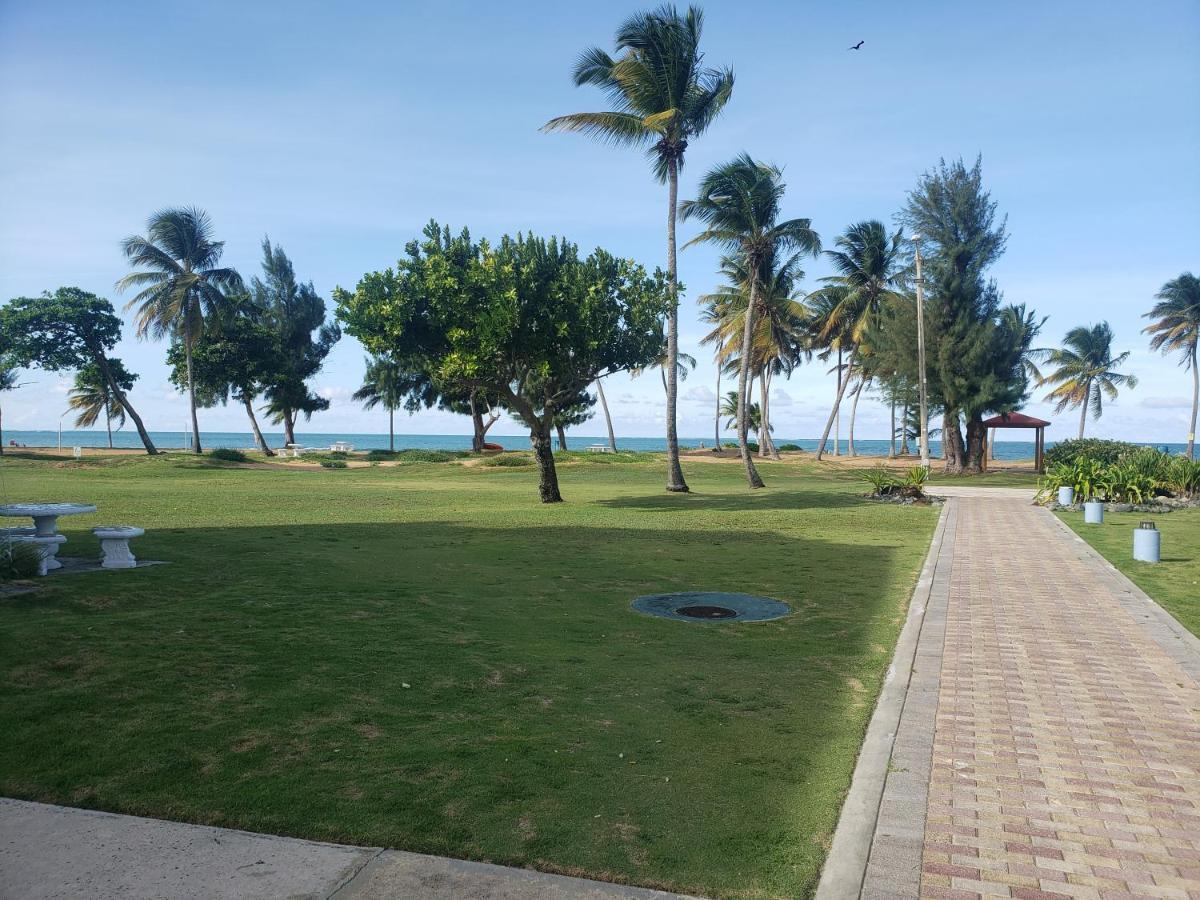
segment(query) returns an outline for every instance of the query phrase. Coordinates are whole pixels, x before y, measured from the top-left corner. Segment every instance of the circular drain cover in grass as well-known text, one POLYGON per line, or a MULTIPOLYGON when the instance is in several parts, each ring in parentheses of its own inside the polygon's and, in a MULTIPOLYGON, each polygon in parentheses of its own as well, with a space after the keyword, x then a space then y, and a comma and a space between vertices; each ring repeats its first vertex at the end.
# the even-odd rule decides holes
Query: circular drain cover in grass
POLYGON ((773 599, 743 594, 719 592, 679 592, 674 593, 643 596, 635 599, 632 605, 634 609, 647 614, 686 621, 763 621, 779 618, 789 614, 792 610, 787 604, 773 599))

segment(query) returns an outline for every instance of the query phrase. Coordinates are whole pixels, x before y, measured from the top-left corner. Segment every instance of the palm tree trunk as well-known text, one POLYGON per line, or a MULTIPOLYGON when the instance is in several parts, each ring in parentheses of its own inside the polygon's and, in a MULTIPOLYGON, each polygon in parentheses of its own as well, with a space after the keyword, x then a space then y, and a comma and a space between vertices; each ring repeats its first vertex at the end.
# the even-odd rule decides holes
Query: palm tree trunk
POLYGON ((906 401, 902 408, 901 445, 901 455, 906 456, 911 455, 911 450, 908 438, 909 406, 906 401))
POLYGON ((714 425, 714 452, 720 452, 721 448, 720 419, 720 414, 721 398, 720 394, 721 388, 721 364, 718 357, 717 365, 716 407, 714 425))
MULTIPOLYGON (((748 395, 750 366, 750 357, 752 350, 754 317, 758 296, 758 279, 756 274, 750 278, 750 296, 744 316, 744 324, 739 365, 739 377, 737 397, 737 418, 739 450, 745 467, 749 487, 753 489, 765 486, 755 467, 748 445, 749 407, 749 399, 748 395)), ((758 273, 756 261, 748 260, 747 272, 758 273)))
MULTIPOLYGON (((838 368, 839 378, 837 395, 826 424, 816 456, 816 460, 821 460, 824 453, 829 434, 833 426, 841 404, 848 379, 841 379, 841 362, 839 349, 839 363, 838 368)), ((851 349, 847 363, 847 368, 852 368, 854 363, 857 350, 857 346, 853 345, 851 349)))
POLYGON ((605 418, 608 437, 608 445, 611 452, 616 453, 617 449, 612 421, 600 378, 596 378, 596 384, 600 401, 605 418))
POLYGON ((1085 384, 1085 393, 1081 407, 1081 415, 1078 434, 1078 439, 1083 439, 1085 430, 1086 420, 1090 398, 1090 390, 1091 386, 1090 381, 1085 384))
POLYGON ((758 438, 759 442, 759 459, 768 459, 768 430, 769 414, 767 409, 765 387, 765 370, 760 367, 757 378, 759 386, 760 402, 760 418, 758 438))
POLYGON ((110 398, 106 397, 104 399, 104 408, 108 447, 109 449, 113 449, 113 444, 110 413, 110 398))
POLYGON ((865 384, 864 380, 860 378, 860 381, 854 392, 852 402, 850 417, 848 436, 848 454, 851 458, 857 456, 855 445, 854 433, 857 405, 865 384))
POLYGON ((93 360, 99 368, 111 392, 128 416, 134 421, 136 429, 143 443, 148 455, 156 455, 158 452, 143 424, 142 420, 115 381, 107 359, 103 352, 93 348, 92 353, 93 360))
POLYGON ((764 428, 769 447, 770 455, 773 460, 780 461, 782 458, 778 449, 774 442, 770 420, 770 389, 773 376, 769 368, 766 371, 766 390, 764 403, 766 419, 766 424, 764 428))
POLYGON ((835 457, 840 456, 840 404, 845 382, 843 375, 842 354, 842 350, 839 346, 838 353, 837 373, 838 393, 838 401, 834 409, 835 422, 834 423, 834 443, 833 454, 835 457))
POLYGON ((684 478, 680 464, 676 417, 677 413, 678 373, 678 312, 676 227, 678 186, 678 160, 673 157, 668 162, 669 206, 667 221, 667 256, 670 303, 668 313, 667 352, 667 395, 666 399, 667 457, 668 467, 667 490, 673 492, 685 492, 689 490, 684 478))
POLYGON ((275 452, 271 449, 262 433, 255 414, 253 408, 252 400, 249 394, 243 393, 242 397, 242 401, 252 427, 252 432, 256 443, 259 448, 266 456, 271 457, 275 456, 275 452))
POLYGON ((186 334, 184 338, 190 414, 193 433, 192 442, 192 449, 195 454, 202 454, 202 449, 199 434, 197 410, 194 385, 192 359, 192 337, 186 334))
POLYGON ((891 428, 890 435, 890 442, 889 459, 895 458, 897 454, 896 435, 896 403, 893 395, 890 404, 890 424, 891 428))
POLYGON ((1197 424, 1197 412, 1200 405, 1200 372, 1197 368, 1197 342, 1193 341, 1190 353, 1191 366, 1193 378, 1193 400, 1190 426, 1188 435, 1186 452, 1188 459, 1194 460, 1195 433, 1197 424))

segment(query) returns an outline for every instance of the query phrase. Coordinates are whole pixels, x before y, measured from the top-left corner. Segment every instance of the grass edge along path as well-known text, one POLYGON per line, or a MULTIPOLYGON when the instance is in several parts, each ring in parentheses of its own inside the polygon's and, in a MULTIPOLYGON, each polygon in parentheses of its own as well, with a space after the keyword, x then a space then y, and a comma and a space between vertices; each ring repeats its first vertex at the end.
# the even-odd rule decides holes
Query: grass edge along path
POLYGON ((1200 638, 1200 509, 1186 508, 1167 513, 1118 513, 1106 510, 1103 525, 1084 524, 1082 512, 1070 511, 1057 513, 1060 519, 1192 633, 1200 638), (1133 529, 1143 520, 1153 520, 1161 535, 1162 548, 1160 564, 1151 564, 1135 561, 1132 555, 1133 529))

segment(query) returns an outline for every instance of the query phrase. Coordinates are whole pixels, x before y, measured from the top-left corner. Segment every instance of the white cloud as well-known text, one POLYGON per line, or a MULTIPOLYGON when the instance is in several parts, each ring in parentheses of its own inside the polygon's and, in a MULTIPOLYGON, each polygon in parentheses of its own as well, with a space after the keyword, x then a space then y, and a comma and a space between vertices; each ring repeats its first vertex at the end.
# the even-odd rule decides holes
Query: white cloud
POLYGON ((716 395, 710 388, 705 385, 697 385, 692 387, 684 394, 682 399, 688 401, 712 404, 716 399, 716 395))
POLYGON ((771 407, 790 407, 796 405, 797 401, 789 394, 780 388, 776 388, 771 394, 770 403, 771 407))
POLYGON ((1181 397, 1164 397, 1158 396, 1144 398, 1139 402, 1142 407, 1153 409, 1191 409, 1191 401, 1181 397))

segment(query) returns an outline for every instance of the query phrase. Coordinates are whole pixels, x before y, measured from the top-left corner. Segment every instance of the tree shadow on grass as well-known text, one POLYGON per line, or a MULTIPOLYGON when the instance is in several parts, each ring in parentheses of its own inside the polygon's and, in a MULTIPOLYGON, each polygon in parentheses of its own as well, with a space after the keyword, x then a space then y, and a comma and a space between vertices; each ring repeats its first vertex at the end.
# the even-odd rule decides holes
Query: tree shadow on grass
MULTIPOLYGON (((39 596, 1 604, 0 721, 0 792, 17 796, 280 833, 553 869, 709 894, 741 892, 800 897, 813 887, 903 610, 912 572, 897 570, 894 548, 762 531, 709 533, 671 528, 477 526, 435 521, 157 530, 140 540, 138 553, 175 563, 168 568, 54 577, 39 596), (762 624, 682 622, 639 615, 628 604, 640 594, 690 589, 731 590, 776 597, 794 605, 794 615, 762 624)), ((852 497, 782 490, 776 496, 695 498, 718 509, 754 509, 759 502, 849 505, 852 497)))

